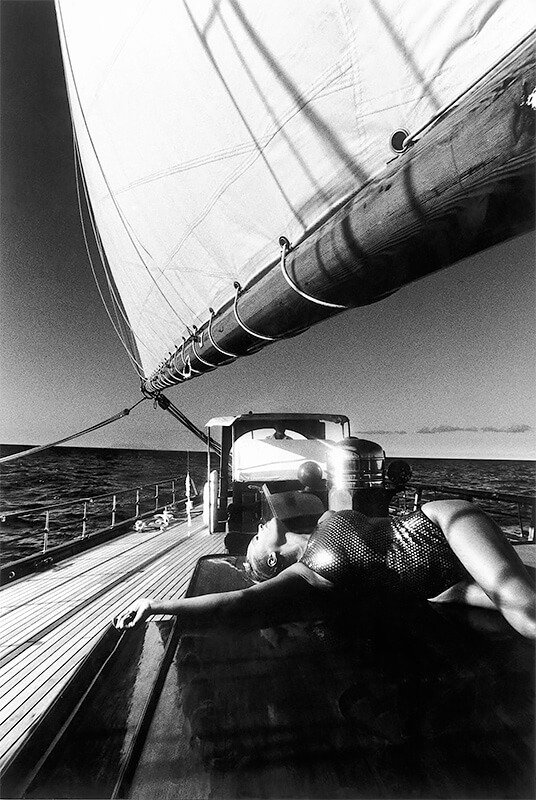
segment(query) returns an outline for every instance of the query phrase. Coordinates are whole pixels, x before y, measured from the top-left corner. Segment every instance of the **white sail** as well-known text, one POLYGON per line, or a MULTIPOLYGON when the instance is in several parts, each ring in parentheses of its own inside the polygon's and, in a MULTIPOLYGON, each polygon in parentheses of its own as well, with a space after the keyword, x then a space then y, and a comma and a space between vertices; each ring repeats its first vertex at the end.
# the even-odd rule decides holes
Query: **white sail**
POLYGON ((332 0, 226 0, 55 0, 71 109, 92 206, 108 261, 121 296, 146 374, 150 374, 193 328, 207 322, 210 307, 217 309, 233 296, 235 280, 244 285, 277 258, 279 235, 295 242, 395 156, 390 143, 395 130, 415 131, 494 65, 534 24, 533 4, 524 0, 355 0, 349 3, 332 0))

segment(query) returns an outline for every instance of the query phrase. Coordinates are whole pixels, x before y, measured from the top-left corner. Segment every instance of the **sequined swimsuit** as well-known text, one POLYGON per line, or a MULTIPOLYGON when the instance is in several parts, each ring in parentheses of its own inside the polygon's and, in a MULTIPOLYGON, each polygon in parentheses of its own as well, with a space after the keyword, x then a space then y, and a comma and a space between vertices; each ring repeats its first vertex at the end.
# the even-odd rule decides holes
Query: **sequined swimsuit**
POLYGON ((320 525, 309 541, 301 562, 318 574, 339 586, 350 586, 367 591, 398 592, 408 593, 423 598, 432 598, 462 579, 466 574, 461 564, 449 546, 442 531, 421 510, 396 517, 372 520, 359 512, 345 510, 335 514, 320 525))

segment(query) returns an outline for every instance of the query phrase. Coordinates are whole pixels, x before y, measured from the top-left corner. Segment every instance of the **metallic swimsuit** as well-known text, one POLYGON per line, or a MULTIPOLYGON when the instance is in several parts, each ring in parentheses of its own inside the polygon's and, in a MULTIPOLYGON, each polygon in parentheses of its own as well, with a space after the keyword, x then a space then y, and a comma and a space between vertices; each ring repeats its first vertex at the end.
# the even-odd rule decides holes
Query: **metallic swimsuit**
POLYGON ((371 519, 356 511, 345 510, 337 513, 320 525, 311 537, 301 562, 318 574, 337 585, 351 586, 357 589, 408 593, 424 598, 432 598, 462 579, 467 574, 449 546, 441 529, 431 522, 425 514, 418 511, 383 519, 371 519))

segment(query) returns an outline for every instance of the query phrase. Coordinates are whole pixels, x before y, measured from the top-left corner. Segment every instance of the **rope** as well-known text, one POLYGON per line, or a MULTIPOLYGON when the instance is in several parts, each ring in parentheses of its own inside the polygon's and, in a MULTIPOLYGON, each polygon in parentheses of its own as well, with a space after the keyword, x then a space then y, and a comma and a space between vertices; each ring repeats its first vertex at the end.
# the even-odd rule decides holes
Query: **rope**
POLYGON ((249 328, 240 318, 238 312, 238 300, 241 290, 241 286, 239 282, 235 281, 234 283, 235 293, 233 308, 235 318, 240 327, 247 333, 256 338, 267 341, 276 341, 279 337, 274 337, 258 333, 249 328))
POLYGON ((302 291, 292 280, 288 274, 285 264, 287 253, 291 250, 289 240, 285 237, 281 235, 279 242, 281 249, 281 254, 280 265, 281 271, 288 285, 299 295, 303 298, 318 305, 326 307, 344 309, 349 309, 349 306, 324 301, 314 297, 302 291))
POLYGON ((206 366, 212 369, 216 369, 219 365, 217 364, 213 364, 209 361, 207 361, 198 354, 196 346, 195 346, 198 341, 202 348, 203 346, 203 331, 198 331, 195 325, 193 326, 194 334, 192 340, 192 350, 194 355, 197 359, 199 361, 206 366))
POLYGON ((94 431, 126 416, 138 405, 146 399, 145 397, 133 406, 124 410, 110 418, 79 432, 64 438, 48 444, 34 447, 29 449, 0 459, 0 464, 19 459, 24 457, 56 446, 79 437, 86 434, 94 431))
POLYGON ((196 359, 201 363, 214 370, 218 365, 212 363, 207 361, 200 356, 196 348, 196 339, 192 339, 192 350, 196 359))
POLYGON ((225 350, 216 343, 213 337, 212 331, 212 327, 213 319, 215 312, 213 308, 209 308, 210 316, 208 327, 208 333, 209 339, 214 348, 219 352, 231 358, 231 359, 235 359, 240 356, 225 350))
POLYGON ((118 308, 135 341, 135 335, 114 294, 104 263, 104 254, 101 249, 91 206, 81 163, 76 133, 73 125, 72 128, 73 142, 75 165, 75 177, 79 215, 86 251, 96 287, 106 312, 111 323, 135 370, 140 378, 144 377, 142 365, 137 360, 127 344, 120 328, 120 322, 118 318, 116 326, 105 299, 98 280, 89 245, 89 241, 84 222, 82 207, 82 201, 80 189, 80 177, 82 182, 86 204, 99 254, 107 281, 110 294, 114 308, 118 308))
POLYGON ((209 446, 219 455, 221 455, 221 448, 219 444, 211 439, 179 410, 166 396, 158 392, 153 397, 154 403, 164 410, 168 411, 173 417, 179 421, 192 433, 209 446))

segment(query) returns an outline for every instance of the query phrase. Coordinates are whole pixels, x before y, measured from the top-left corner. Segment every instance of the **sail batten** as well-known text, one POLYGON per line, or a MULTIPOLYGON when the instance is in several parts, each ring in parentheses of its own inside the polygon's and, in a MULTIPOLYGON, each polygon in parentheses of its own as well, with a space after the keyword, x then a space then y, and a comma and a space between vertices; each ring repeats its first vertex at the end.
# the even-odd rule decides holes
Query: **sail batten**
MULTIPOLYGON (((269 3, 160 0, 149 5, 141 0, 56 0, 72 116, 96 225, 146 376, 152 376, 168 361, 166 382, 187 379, 226 359, 214 347, 193 337, 194 330, 207 332, 211 307, 217 310, 214 335, 226 351, 239 354, 259 346, 229 328, 236 282, 243 287, 239 308, 251 298, 250 287, 268 281, 279 263, 278 240, 282 235, 299 248, 349 201, 363 191, 372 191, 395 155, 389 142, 395 130, 417 131, 491 68, 529 31, 535 22, 531 4, 523 0, 478 0, 468 8, 465 0, 400 0, 340 3, 329 0, 273 0, 269 3)), ((344 266, 342 287, 335 271, 321 287, 302 285, 303 274, 289 276, 305 292, 338 304, 337 294, 347 292, 344 266)), ((275 331, 252 308, 241 317, 250 328, 272 338, 299 330, 299 321, 275 331)), ((287 285, 294 318, 307 303, 287 285)), ((359 236, 352 234, 356 270, 365 258, 359 236)), ((380 297, 402 284, 376 279, 380 297)), ((309 311, 301 328, 317 319, 309 311)), ((367 240, 367 260, 375 247, 367 240)))

